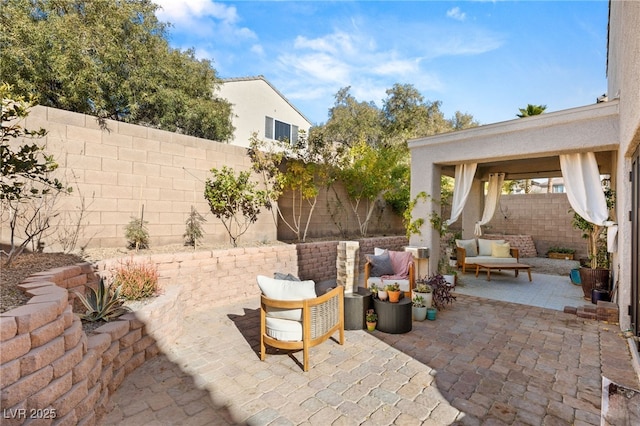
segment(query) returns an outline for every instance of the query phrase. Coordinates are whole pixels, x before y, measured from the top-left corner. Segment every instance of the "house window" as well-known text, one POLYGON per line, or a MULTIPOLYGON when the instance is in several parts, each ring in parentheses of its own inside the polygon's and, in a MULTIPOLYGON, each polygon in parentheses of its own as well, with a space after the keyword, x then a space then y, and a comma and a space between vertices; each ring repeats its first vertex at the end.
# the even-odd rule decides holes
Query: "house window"
POLYGON ((266 118, 265 116, 265 138, 272 139, 273 139, 273 118, 267 116, 266 118))
POLYGON ((291 125, 277 120, 275 120, 275 135, 274 139, 282 141, 283 140, 291 141, 291 125))
POLYGON ((267 116, 265 118, 265 138, 283 141, 284 140, 288 141, 294 146, 298 141, 298 134, 299 130, 298 126, 283 122, 267 116))
POLYGON ((564 184, 554 184, 552 187, 552 192, 555 193, 566 193, 564 184))

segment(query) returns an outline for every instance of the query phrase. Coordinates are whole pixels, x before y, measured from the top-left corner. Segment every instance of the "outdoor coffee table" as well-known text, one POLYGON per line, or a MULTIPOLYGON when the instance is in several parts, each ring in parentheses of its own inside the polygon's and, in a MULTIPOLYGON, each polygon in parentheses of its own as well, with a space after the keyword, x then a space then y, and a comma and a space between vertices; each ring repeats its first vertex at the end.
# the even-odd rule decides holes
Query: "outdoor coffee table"
POLYGON ((490 281, 491 273, 492 270, 515 270, 515 277, 518 277, 520 270, 526 270, 528 273, 529 281, 532 282, 531 270, 531 266, 526 264, 518 263, 486 263, 488 264, 477 263, 475 276, 478 277, 481 268, 487 270, 487 281, 490 281))
POLYGON ((384 333, 397 334, 407 333, 412 330, 412 304, 410 298, 406 297, 400 299, 398 303, 393 303, 386 301, 382 301, 377 298, 373 299, 375 312, 378 316, 376 329, 384 333))

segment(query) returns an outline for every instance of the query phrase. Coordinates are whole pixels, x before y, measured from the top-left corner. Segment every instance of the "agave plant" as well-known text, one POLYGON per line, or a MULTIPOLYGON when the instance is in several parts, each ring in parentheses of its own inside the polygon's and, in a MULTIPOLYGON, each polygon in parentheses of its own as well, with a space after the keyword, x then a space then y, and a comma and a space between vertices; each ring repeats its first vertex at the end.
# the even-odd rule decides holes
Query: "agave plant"
POLYGON ((121 315, 127 312, 127 308, 123 306, 123 299, 120 294, 121 290, 119 285, 114 291, 104 283, 104 279, 101 278, 97 289, 90 288, 88 296, 75 292, 79 299, 87 309, 85 314, 81 315, 82 319, 92 322, 101 320, 108 321, 121 315))

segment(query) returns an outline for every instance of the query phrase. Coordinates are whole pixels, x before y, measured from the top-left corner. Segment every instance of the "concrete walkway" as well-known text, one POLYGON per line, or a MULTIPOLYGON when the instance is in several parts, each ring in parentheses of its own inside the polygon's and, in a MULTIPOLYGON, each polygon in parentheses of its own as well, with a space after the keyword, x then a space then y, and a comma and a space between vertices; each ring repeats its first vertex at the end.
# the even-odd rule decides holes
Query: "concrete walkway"
MULTIPOLYGON (((111 400, 111 409, 101 425, 214 425, 235 424, 258 425, 388 425, 448 425, 452 424, 487 425, 519 424, 532 425, 600 425, 602 375, 626 387, 640 388, 626 340, 621 337, 618 326, 587 320, 556 310, 492 300, 460 294, 454 303, 438 313, 436 321, 414 322, 412 331, 402 335, 391 335, 378 332, 346 331, 346 344, 342 346, 331 340, 311 349, 309 372, 303 373, 299 364, 301 353, 289 354, 271 352, 263 363, 259 359, 259 317, 257 300, 200 312, 188 313, 184 320, 186 332, 170 352, 147 362, 127 377, 111 400)), ((622 415, 640 417, 639 405, 629 405, 622 415)), ((617 418, 610 424, 623 424, 624 419, 617 418)))

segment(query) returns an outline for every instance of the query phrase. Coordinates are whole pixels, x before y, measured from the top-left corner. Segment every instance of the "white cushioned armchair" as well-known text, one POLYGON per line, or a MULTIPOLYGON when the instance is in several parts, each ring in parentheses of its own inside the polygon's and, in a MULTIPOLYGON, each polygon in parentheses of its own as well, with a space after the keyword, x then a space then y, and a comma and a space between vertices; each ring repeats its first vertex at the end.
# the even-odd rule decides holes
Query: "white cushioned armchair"
POLYGON ((338 331, 340 345, 344 344, 344 289, 341 285, 317 297, 314 282, 310 280, 304 281, 292 281, 275 279, 264 276, 258 276, 257 281, 262 292, 260 312, 260 357, 263 361, 266 356, 266 346, 287 350, 303 350, 303 370, 308 372, 309 364, 309 349, 325 341, 338 331))
POLYGON ((411 299, 413 290, 415 286, 415 268, 413 256, 410 252, 391 251, 378 248, 374 248, 374 255, 366 255, 367 260, 364 270, 364 286, 367 288, 374 284, 381 289, 387 284, 398 283, 405 296, 411 299))

